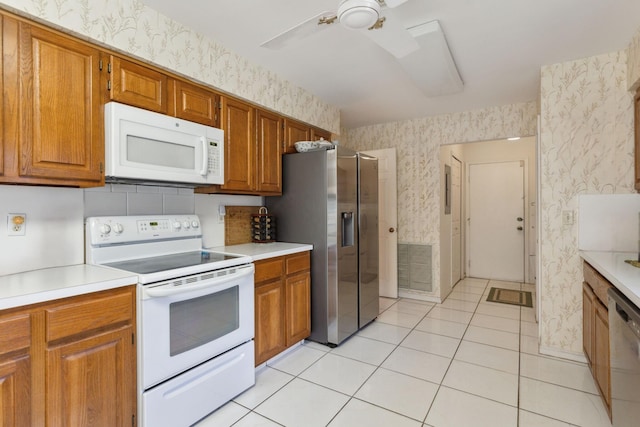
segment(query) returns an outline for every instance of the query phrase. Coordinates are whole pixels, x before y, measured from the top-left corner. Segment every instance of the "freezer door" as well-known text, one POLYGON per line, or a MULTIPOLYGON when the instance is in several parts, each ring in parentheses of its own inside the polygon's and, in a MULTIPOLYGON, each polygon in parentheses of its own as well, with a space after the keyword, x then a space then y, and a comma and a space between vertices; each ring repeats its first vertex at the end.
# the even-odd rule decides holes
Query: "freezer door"
POLYGON ((359 206, 359 232, 358 237, 359 257, 359 329, 377 318, 379 310, 379 249, 378 226, 378 159, 358 152, 358 160, 359 166, 358 170, 359 190, 358 194, 359 206))
MULTIPOLYGON (((358 330, 358 239, 357 235, 358 225, 357 198, 357 156, 355 152, 342 149, 336 149, 337 158, 335 174, 329 170, 329 177, 336 176, 335 191, 337 203, 336 215, 337 229, 337 287, 329 294, 330 315, 332 306, 336 309, 335 317, 329 319, 329 343, 338 344, 358 330)), ((329 182, 329 188, 333 188, 333 183, 329 182)))

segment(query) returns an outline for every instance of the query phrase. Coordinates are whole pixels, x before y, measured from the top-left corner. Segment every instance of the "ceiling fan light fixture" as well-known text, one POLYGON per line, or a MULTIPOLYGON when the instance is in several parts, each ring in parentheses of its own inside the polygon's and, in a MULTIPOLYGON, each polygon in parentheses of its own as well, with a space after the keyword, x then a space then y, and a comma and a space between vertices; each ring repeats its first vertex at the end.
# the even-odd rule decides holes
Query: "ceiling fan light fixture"
POLYGON ((380 15, 380 4, 375 0, 344 0, 339 6, 337 15, 340 23, 350 29, 363 29, 368 28, 375 24, 378 20, 380 15))

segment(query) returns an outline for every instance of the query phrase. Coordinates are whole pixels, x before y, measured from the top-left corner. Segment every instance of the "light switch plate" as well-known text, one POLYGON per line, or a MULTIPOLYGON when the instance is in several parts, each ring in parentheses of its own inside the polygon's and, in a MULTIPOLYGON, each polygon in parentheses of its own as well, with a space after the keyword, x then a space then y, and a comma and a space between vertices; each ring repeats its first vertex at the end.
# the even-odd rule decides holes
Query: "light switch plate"
POLYGON ((563 210, 562 213, 562 224, 565 225, 573 225, 574 223, 574 211, 572 210, 563 210))
POLYGON ((26 214, 22 213, 10 213, 7 217, 7 236, 24 236, 26 233, 26 214))

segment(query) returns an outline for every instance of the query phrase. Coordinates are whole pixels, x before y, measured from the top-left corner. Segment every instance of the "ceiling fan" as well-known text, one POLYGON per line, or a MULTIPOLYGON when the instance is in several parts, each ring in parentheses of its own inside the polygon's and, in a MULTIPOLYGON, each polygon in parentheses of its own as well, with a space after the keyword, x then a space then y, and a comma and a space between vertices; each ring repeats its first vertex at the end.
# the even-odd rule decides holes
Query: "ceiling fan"
POLYGON ((399 6, 409 0, 341 0, 336 11, 325 11, 291 28, 261 44, 262 47, 273 49, 281 49, 294 42, 338 23, 343 27, 354 30, 362 30, 361 32, 387 51, 397 58, 401 58, 419 49, 419 45, 410 32, 394 19, 389 9, 399 6))

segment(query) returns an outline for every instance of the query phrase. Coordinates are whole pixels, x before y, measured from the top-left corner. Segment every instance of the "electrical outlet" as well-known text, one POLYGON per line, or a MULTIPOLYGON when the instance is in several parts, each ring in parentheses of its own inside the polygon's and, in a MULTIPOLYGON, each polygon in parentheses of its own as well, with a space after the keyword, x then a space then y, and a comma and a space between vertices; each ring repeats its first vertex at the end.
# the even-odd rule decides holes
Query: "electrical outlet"
POLYGON ((574 223, 574 211, 572 210, 563 210, 562 213, 562 224, 565 225, 573 225, 574 223))
POLYGON ((10 213, 7 217, 7 236, 24 236, 26 232, 26 214, 22 213, 10 213))

